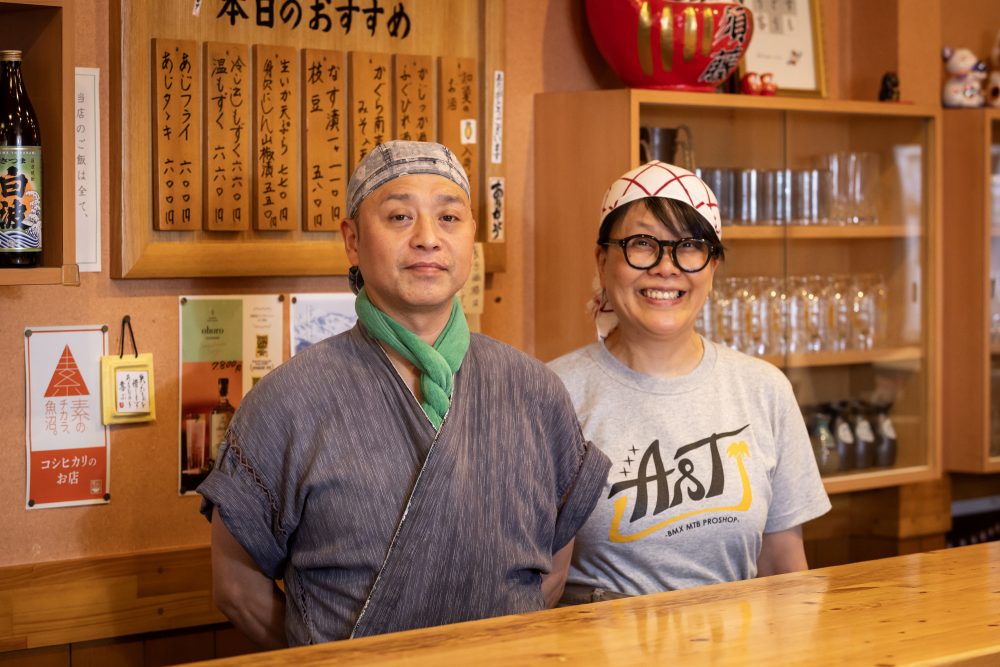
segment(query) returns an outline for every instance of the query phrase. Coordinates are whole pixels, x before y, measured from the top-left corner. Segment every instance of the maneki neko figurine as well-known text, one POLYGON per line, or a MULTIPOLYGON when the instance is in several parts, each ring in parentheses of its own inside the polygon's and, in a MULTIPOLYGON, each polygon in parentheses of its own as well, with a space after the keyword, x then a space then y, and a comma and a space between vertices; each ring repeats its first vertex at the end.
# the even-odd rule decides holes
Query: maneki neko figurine
POLYGON ((944 48, 942 52, 942 57, 948 77, 942 92, 942 102, 945 107, 972 108, 984 106, 984 99, 982 85, 983 81, 986 77, 986 65, 976 57, 974 53, 968 49, 962 48, 956 49, 944 48))

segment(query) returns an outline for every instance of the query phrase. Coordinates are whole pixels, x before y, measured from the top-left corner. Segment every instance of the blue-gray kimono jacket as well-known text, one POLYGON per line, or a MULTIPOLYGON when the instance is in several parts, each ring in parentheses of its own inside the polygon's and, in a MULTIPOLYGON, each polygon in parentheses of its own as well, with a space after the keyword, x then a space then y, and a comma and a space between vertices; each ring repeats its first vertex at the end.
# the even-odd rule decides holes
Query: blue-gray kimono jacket
POLYGON ((381 348, 360 326, 310 347, 265 377, 244 399, 233 420, 215 469, 198 489, 204 497, 202 511, 211 519, 213 509, 267 576, 284 580, 287 595, 286 632, 292 646, 542 609, 540 576, 551 569, 552 554, 567 544, 591 512, 603 488, 610 464, 603 454, 584 440, 567 393, 558 378, 540 363, 495 340, 475 334, 456 378, 451 407, 437 433, 381 348))

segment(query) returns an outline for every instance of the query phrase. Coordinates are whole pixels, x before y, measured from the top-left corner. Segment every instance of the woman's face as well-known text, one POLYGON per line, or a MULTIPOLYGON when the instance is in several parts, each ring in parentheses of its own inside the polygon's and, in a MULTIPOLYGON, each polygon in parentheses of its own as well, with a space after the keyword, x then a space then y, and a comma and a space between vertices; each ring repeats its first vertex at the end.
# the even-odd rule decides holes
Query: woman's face
MULTIPOLYGON (((665 247, 661 261, 654 267, 644 270, 635 269, 626 262, 622 248, 614 244, 598 249, 596 257, 601 284, 618 318, 621 331, 628 339, 647 338, 662 340, 681 339, 692 334, 697 317, 711 291, 713 278, 719 260, 713 257, 704 269, 695 273, 683 272, 673 264, 669 247, 665 247)), ((637 234, 648 234, 663 240, 677 240, 677 236, 669 231, 647 208, 643 202, 632 206, 610 231, 610 239, 620 239, 637 234)))

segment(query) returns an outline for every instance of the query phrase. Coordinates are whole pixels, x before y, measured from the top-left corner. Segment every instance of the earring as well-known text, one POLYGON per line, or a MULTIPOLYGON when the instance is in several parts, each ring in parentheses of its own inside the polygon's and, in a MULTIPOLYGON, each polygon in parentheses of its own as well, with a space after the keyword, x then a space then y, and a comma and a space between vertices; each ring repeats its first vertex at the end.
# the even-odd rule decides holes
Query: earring
POLYGON ((349 268, 348 275, 349 285, 353 293, 357 295, 364 286, 364 280, 362 275, 358 266, 352 266, 349 268))

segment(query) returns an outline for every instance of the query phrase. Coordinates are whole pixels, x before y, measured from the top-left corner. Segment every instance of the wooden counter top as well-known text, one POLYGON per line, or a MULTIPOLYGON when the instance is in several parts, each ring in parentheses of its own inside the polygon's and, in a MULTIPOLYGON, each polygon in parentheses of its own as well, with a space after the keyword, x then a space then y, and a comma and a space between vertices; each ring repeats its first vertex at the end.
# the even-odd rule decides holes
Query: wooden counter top
POLYGON ((1000 542, 807 571, 769 578, 572 607, 202 663, 216 667, 231 665, 258 667, 281 665, 404 665, 418 667, 550 664, 585 665, 689 664, 738 665, 816 664, 927 665, 941 664, 1000 665, 1000 542))

